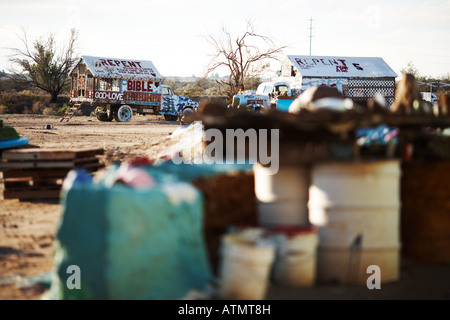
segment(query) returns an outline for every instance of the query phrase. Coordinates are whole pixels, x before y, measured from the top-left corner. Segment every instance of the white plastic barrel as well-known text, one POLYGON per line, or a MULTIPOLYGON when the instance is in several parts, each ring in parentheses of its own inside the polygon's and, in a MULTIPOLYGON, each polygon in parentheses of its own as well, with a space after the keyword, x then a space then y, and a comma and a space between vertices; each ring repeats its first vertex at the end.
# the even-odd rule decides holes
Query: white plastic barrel
POLYGON ((387 160, 385 161, 346 162, 331 162, 315 164, 312 168, 308 207, 310 222, 318 228, 319 239, 318 256, 318 282, 337 282, 353 284, 364 284, 368 278, 367 269, 371 264, 380 267, 381 273, 381 282, 388 282, 397 280, 399 276, 400 242, 400 178, 401 172, 399 160, 387 160))
POLYGON ((259 224, 264 227, 268 227, 284 225, 304 225, 308 224, 308 210, 307 206, 310 169, 305 165, 285 165, 281 164, 276 174, 271 174, 271 170, 257 163, 253 167, 255 183, 255 193, 257 201, 259 224))
POLYGON ((272 271, 273 281, 277 285, 292 287, 304 287, 308 288, 314 286, 316 281, 316 268, 318 239, 317 228, 309 226, 285 226, 269 229, 273 235, 272 238, 276 248, 276 255, 272 271))
POLYGON ((238 233, 224 235, 222 239, 221 258, 221 263, 219 273, 219 298, 227 300, 262 300, 265 298, 270 280, 270 272, 275 254, 275 247, 270 241, 256 238, 250 239, 238 233))

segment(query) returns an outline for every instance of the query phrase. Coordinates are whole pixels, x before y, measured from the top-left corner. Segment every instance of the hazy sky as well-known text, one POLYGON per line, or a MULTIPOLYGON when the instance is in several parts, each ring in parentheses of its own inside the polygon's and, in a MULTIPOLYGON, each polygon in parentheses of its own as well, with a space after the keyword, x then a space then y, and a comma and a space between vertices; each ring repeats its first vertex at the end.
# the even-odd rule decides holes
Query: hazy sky
MULTIPOLYGON (((121 0, 91 0, 87 1, 59 0, 0 0, 0 70, 9 71, 8 53, 10 47, 23 48, 20 38, 22 28, 26 30, 30 42, 51 32, 55 34, 57 40, 64 45, 72 27, 79 31, 78 53, 88 55, 116 58, 151 60, 163 76, 202 76, 214 50, 205 38, 208 34, 219 35, 222 27, 228 28, 233 35, 243 34, 247 20, 251 20, 257 32, 271 38, 279 46, 288 46, 283 53, 287 55, 310 55, 310 18, 313 19, 311 55, 328 56, 369 57, 381 57, 399 74, 411 60, 422 76, 441 76, 450 73, 450 0, 367 1, 331 0, 314 1, 292 0, 231 0, 217 1, 195 0, 121 0)), ((272 62, 274 70, 279 67, 280 63, 272 62)))

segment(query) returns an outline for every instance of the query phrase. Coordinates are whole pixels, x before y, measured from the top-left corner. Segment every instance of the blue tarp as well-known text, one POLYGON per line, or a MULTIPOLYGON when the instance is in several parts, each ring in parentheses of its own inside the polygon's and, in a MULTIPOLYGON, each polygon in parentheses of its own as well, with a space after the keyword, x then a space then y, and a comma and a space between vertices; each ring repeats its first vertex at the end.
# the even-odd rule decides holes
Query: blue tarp
POLYGON ((95 181, 85 171, 72 171, 65 180, 61 196, 62 216, 56 239, 55 264, 57 268, 50 295, 51 299, 153 299, 157 300, 180 299, 190 290, 202 288, 214 279, 208 258, 203 236, 203 196, 190 182, 195 178, 211 176, 226 172, 251 170, 251 165, 194 165, 186 164, 176 165, 171 162, 167 162, 154 166, 138 166, 152 177, 155 183, 148 187, 135 188, 122 183, 117 183, 119 165, 111 165, 102 179, 95 181), (81 289, 69 289, 66 283, 71 274, 66 271, 70 265, 77 265, 81 271, 81 289))

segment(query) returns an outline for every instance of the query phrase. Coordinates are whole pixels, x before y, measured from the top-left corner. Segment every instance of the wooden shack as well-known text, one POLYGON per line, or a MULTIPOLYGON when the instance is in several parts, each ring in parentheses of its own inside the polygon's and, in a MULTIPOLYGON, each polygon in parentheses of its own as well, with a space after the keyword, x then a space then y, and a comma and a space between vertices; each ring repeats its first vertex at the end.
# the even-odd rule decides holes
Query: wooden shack
POLYGON ((282 64, 279 74, 279 78, 292 84, 292 88, 299 90, 301 92, 312 86, 319 86, 324 85, 336 88, 346 96, 356 102, 363 104, 369 99, 374 97, 377 93, 382 95, 390 105, 393 103, 395 94, 395 80, 397 75, 383 59, 378 57, 350 57, 316 56, 288 55, 282 64))

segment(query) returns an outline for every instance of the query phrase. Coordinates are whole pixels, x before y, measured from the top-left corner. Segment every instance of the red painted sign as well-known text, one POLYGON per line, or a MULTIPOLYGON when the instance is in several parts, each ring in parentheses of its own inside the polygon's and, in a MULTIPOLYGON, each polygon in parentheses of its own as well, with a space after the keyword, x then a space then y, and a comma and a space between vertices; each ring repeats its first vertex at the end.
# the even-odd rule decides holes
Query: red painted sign
POLYGON ((132 92, 124 92, 123 95, 123 99, 127 101, 138 101, 157 102, 161 102, 161 94, 157 93, 152 93, 132 92))
POLYGON ((118 67, 122 66, 123 67, 142 68, 140 62, 138 61, 118 60, 104 59, 100 59, 98 60, 100 65, 118 67))
POLYGON ((144 62, 140 61, 105 59, 99 58, 94 61, 94 68, 96 68, 94 71, 99 74, 96 76, 101 76, 101 73, 105 73, 109 76, 114 75, 121 75, 119 74, 128 75, 150 75, 155 78, 157 75, 153 69, 146 66, 144 62))
POLYGON ((153 82, 151 81, 142 81, 132 80, 128 80, 127 83, 127 90, 130 91, 138 91, 149 92, 153 92, 153 82))

